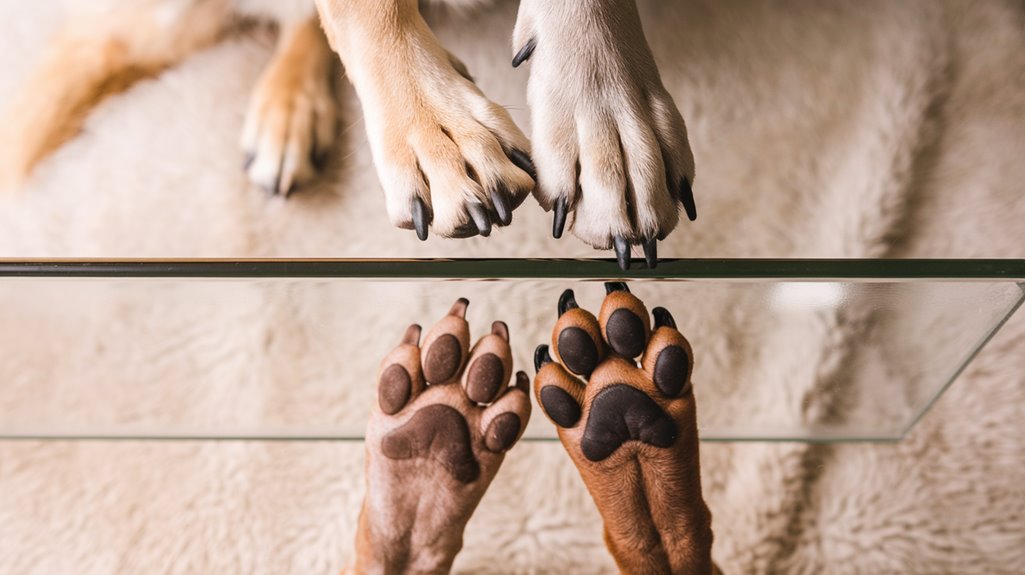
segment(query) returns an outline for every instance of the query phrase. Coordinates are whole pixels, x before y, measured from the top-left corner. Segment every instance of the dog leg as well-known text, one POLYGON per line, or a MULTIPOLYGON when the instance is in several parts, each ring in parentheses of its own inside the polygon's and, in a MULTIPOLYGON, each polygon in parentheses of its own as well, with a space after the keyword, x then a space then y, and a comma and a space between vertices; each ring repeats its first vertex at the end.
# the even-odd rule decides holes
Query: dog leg
POLYGON ((676 228, 680 203, 692 221, 696 215, 691 187, 694 177, 694 162, 683 119, 663 84, 645 38, 635 3, 630 0, 585 0, 577 2, 551 2, 547 0, 521 0, 514 38, 514 67, 530 59, 529 100, 531 107, 538 185, 535 195, 544 208, 555 212, 554 235, 560 237, 570 213, 573 233, 597 249, 615 248, 621 267, 629 267, 630 245, 641 244, 650 267, 657 263, 656 243, 676 228))
POLYGON ((367 133, 392 223, 400 228, 415 229, 422 240, 427 238, 428 226, 443 237, 489 236, 493 225, 508 225, 513 211, 533 188, 533 169, 529 156, 529 143, 504 108, 488 100, 471 79, 462 63, 442 47, 419 13, 416 0, 317 0, 318 11, 332 47, 340 56, 362 103, 367 133))
POLYGON ((654 309, 654 330, 644 304, 628 291, 625 284, 607 284, 607 294, 598 318, 578 307, 569 289, 559 301, 559 318, 553 331, 551 351, 559 363, 554 362, 547 346, 539 346, 534 358, 538 372, 534 386, 536 396, 546 415, 556 424, 561 441, 574 462, 603 517, 607 547, 624 573, 714 574, 711 557, 712 535, 710 514, 701 494, 695 404, 690 381, 693 365, 692 347, 676 328, 674 320, 665 308, 654 309))
POLYGON ((194 51, 215 41, 230 21, 230 2, 226 0, 145 0, 127 3, 123 9, 72 15, 64 29, 59 33, 43 60, 0 118, 0 188, 19 186, 41 160, 79 132, 88 113, 108 96, 125 90, 138 80, 155 74, 179 61, 194 51))
POLYGON ((373 409, 366 435, 366 495, 359 519, 355 561, 349 573, 447 573, 462 546, 463 530, 509 450, 518 440, 530 418, 529 380, 523 372, 516 373, 515 385, 509 385, 512 369, 508 330, 504 322, 494 322, 491 332, 470 348, 470 337, 465 315, 467 300, 459 299, 445 317, 434 326, 420 346, 420 326, 409 326, 400 345, 383 360, 378 380, 378 403, 373 409))
POLYGON ((316 16, 296 23, 283 24, 275 54, 262 75, 252 95, 240 144, 246 157, 244 166, 251 181, 271 193, 286 195, 295 187, 308 182, 316 175, 318 166, 333 145, 337 131, 337 114, 332 85, 331 70, 334 56, 320 27, 319 21, 316 16))

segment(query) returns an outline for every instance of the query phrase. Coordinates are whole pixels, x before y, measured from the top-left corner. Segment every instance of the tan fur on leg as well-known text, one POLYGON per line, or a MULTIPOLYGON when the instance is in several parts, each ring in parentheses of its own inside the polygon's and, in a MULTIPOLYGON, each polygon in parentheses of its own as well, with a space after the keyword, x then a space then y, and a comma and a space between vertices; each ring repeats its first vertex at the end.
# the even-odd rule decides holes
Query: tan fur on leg
POLYGON ((282 26, 276 51, 253 92, 242 136, 242 148, 246 158, 245 167, 251 181, 274 194, 287 195, 293 187, 310 181, 317 173, 316 165, 333 145, 337 129, 337 112, 332 88, 331 73, 334 56, 320 27, 319 19, 314 15, 307 19, 282 26))

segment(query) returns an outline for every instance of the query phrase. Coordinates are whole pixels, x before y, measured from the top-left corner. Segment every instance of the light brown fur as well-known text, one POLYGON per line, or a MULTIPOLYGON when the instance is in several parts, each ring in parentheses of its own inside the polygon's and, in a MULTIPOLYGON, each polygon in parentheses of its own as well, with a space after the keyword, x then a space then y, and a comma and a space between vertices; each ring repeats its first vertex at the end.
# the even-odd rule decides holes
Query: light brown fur
POLYGON ((44 158, 79 133, 89 112, 108 97, 123 91, 139 80, 156 74, 197 50, 216 41, 223 32, 229 6, 225 0, 191 3, 182 14, 161 18, 159 0, 149 0, 112 13, 80 15, 68 22, 53 40, 42 62, 0 118, 0 187, 18 187, 44 158))

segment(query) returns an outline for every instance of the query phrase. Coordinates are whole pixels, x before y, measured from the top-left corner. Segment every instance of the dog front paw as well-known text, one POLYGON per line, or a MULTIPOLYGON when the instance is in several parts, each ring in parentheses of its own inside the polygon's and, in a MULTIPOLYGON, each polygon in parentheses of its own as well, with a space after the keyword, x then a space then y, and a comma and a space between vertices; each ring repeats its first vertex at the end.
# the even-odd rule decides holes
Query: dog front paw
POLYGON ((621 268, 629 268, 631 245, 641 245, 650 268, 657 263, 656 242, 666 237, 678 224, 678 209, 681 203, 691 221, 697 217, 691 186, 696 171, 684 121, 662 81, 644 36, 635 3, 610 0, 553 3, 540 0, 522 0, 514 37, 514 67, 530 60, 529 96, 538 180, 535 195, 545 210, 554 210, 553 236, 560 237, 567 223, 577 237, 598 249, 614 248, 621 268))
POLYGON ((310 182, 316 175, 326 153, 333 147, 337 130, 337 113, 330 73, 333 56, 316 19, 282 29, 277 50, 252 93, 241 140, 241 147, 245 155, 244 169, 250 181, 273 195, 288 196, 294 188, 310 182))
POLYGON ((384 189, 389 217, 393 224, 403 229, 415 229, 419 238, 425 241, 429 229, 444 237, 489 236, 493 227, 511 224, 512 214, 534 187, 534 169, 529 153, 529 143, 504 108, 487 99, 473 82, 464 65, 446 52, 430 62, 432 70, 393 67, 395 74, 387 94, 380 92, 362 97, 367 129, 381 183, 384 189))

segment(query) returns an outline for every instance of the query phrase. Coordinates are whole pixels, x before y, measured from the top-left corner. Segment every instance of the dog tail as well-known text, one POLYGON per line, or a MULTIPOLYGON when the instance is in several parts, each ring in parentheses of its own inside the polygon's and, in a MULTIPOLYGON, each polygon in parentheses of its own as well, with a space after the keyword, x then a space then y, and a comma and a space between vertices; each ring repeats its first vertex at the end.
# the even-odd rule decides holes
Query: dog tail
MULTIPOLYGON (((149 13, 137 11, 119 14, 95 27, 93 22, 71 21, 74 27, 57 36, 42 61, 0 117, 0 189, 20 186, 42 160, 80 132, 89 112, 108 97, 126 90, 139 80, 155 75, 185 58, 188 54, 217 40, 226 27, 226 12, 190 14, 186 9, 169 20, 167 14, 159 14, 149 7, 149 13)), ((197 2, 199 6, 222 3, 218 2, 197 2)))

